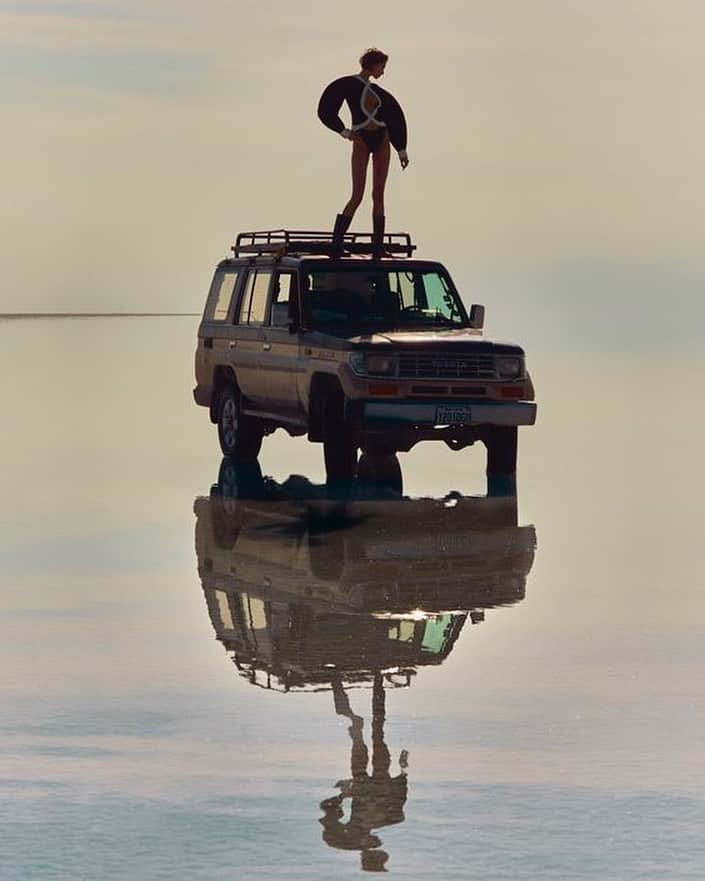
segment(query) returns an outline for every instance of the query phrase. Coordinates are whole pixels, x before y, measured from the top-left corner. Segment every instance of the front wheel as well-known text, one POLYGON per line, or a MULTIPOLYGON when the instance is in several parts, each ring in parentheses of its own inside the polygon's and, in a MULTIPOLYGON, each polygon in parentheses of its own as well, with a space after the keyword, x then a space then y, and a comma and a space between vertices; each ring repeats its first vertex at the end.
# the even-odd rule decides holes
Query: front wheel
POLYGON ((357 470, 358 447, 357 440, 349 424, 345 421, 343 413, 343 401, 341 395, 331 395, 324 403, 323 435, 324 457, 327 483, 350 482, 354 480, 357 470))
POLYGON ((218 407, 218 436, 221 449, 224 455, 238 461, 248 461, 256 459, 260 451, 263 437, 263 430, 260 423, 251 417, 243 416, 241 412, 241 397, 237 388, 232 385, 224 386, 219 394, 218 407))
POLYGON ((376 493, 390 493, 401 496, 403 491, 403 479, 400 464, 396 454, 381 454, 363 453, 359 461, 357 474, 359 483, 363 484, 376 493))
POLYGON ((517 451, 517 441, 518 431, 516 426, 490 426, 486 431, 483 439, 487 449, 487 464, 486 473, 488 477, 514 477, 516 473, 517 451))

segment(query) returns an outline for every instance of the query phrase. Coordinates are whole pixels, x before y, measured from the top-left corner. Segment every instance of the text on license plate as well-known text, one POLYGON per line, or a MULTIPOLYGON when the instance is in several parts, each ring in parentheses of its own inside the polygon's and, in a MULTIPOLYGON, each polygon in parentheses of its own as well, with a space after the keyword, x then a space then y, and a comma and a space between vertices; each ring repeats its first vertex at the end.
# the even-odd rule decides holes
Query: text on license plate
POLYGON ((436 408, 436 412, 435 425, 446 425, 469 424, 471 421, 471 408, 464 405, 444 405, 436 408))

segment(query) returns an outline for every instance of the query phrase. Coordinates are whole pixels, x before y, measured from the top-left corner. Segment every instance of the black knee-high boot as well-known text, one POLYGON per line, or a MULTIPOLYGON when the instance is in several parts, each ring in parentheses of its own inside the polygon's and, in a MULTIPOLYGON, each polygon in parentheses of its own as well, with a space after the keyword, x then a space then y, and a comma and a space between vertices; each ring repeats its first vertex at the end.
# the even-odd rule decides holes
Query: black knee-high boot
POLYGON ((343 237, 350 225, 352 217, 344 214, 336 215, 332 236, 332 256, 341 256, 344 249, 344 242, 343 237))
POLYGON ((384 247, 383 247, 385 227, 385 215, 373 215, 373 224, 372 249, 373 257, 378 258, 384 256, 384 247))

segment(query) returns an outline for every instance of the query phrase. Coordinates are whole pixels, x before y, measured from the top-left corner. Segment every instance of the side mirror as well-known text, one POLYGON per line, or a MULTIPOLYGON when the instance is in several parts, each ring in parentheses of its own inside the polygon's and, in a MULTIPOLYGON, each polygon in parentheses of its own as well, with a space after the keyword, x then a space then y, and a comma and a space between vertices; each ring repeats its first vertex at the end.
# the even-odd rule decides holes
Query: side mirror
POLYGON ((299 325, 297 320, 293 318, 289 318, 286 323, 290 334, 296 334, 299 330, 299 325))
POLYGON ((484 327, 485 309, 484 305, 474 304, 471 306, 469 318, 471 328, 476 329, 481 329, 484 327))

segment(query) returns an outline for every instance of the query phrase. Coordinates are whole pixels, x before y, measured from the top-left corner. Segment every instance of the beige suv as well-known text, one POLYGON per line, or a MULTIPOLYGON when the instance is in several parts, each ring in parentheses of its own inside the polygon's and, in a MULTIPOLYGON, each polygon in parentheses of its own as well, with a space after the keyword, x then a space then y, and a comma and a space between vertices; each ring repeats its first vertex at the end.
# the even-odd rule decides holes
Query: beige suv
POLYGON ((224 454, 237 460, 256 459, 264 437, 278 428, 323 444, 328 482, 353 480, 357 472, 358 450, 364 450, 368 462, 380 461, 423 440, 440 440, 456 451, 481 440, 487 448, 487 474, 511 477, 516 471, 517 426, 534 424, 536 413, 533 388, 520 346, 489 341, 482 334, 484 307, 475 305, 468 314, 448 272, 439 262, 412 257, 415 247, 406 233, 385 236, 385 257, 374 259, 370 234, 348 233, 343 256, 334 255, 330 233, 279 230, 239 234, 231 257, 216 267, 199 328, 195 364, 195 402, 208 408, 224 454))

